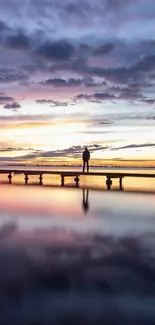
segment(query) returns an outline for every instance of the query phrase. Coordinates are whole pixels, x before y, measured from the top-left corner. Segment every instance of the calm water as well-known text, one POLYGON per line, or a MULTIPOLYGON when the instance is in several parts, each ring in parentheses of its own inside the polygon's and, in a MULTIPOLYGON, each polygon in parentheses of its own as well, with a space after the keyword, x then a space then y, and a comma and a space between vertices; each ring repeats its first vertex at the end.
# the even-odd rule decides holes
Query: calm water
MULTIPOLYGON (((154 192, 155 190, 155 179, 143 178, 125 178, 123 181, 123 185, 125 190, 151 191, 154 192)), ((102 177, 88 176, 90 177, 80 176, 80 186, 83 187, 106 189, 106 184, 105 186, 106 178, 102 177)), ((99 172, 107 172, 105 171, 112 172, 118 172, 139 173, 144 173, 155 174, 155 168, 111 168, 91 168, 90 171, 99 172)), ((11 169, 16 169, 20 170, 24 169, 35 170, 55 170, 74 171, 76 170, 81 172, 81 168, 73 168, 65 167, 67 168, 56 167, 52 168, 48 167, 44 168, 40 167, 11 167, 11 169)), ((58 186, 61 184, 60 175, 43 175, 43 185, 51 185, 58 186)), ((13 184, 24 184, 24 176, 20 174, 15 174, 13 177, 13 184)), ((38 184, 38 176, 31 176, 29 179, 29 184, 38 184)), ((65 179, 65 184, 70 186, 74 185, 73 177, 65 179)), ((120 180, 114 179, 112 189, 118 189, 118 184, 120 180)), ((0 182, 7 182, 7 175, 0 175, 0 182)), ((10 169, 10 167, 1 167, 4 169, 10 169)))
POLYGON ((0 324, 24 325, 31 324, 52 324, 56 325, 61 324, 95 325, 104 324, 155 324, 155 311, 154 307, 155 299, 155 205, 154 194, 145 194, 135 193, 98 191, 83 189, 58 188, 29 186, 0 185, 0 324))

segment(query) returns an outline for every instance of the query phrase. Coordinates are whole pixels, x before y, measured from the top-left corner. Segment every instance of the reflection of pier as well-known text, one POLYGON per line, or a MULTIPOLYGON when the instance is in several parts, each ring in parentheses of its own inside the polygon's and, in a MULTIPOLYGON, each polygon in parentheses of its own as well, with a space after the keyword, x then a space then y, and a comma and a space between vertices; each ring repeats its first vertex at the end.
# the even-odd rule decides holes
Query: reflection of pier
POLYGON ((83 189, 83 203, 82 201, 83 205, 83 209, 86 214, 89 208, 89 201, 88 203, 89 199, 89 189, 83 189))
POLYGON ((60 175, 61 186, 64 187, 65 185, 65 179, 68 178, 73 178, 73 179, 75 183, 76 187, 78 187, 80 182, 80 176, 84 176, 87 177, 91 176, 100 177, 106 177, 106 182, 107 190, 111 190, 112 184, 112 180, 114 179, 118 179, 119 183, 119 190, 123 190, 123 180, 125 177, 128 178, 155 178, 155 174, 151 174, 131 173, 124 173, 112 172, 114 173, 108 172, 92 172, 86 173, 75 171, 70 171, 72 172, 66 171, 50 171, 44 170, 40 171, 26 170, 0 170, 0 174, 8 174, 9 183, 12 183, 12 179, 14 174, 23 174, 24 176, 25 181, 25 185, 27 185, 29 180, 29 177, 35 175, 39 177, 39 184, 43 186, 43 175, 60 175))

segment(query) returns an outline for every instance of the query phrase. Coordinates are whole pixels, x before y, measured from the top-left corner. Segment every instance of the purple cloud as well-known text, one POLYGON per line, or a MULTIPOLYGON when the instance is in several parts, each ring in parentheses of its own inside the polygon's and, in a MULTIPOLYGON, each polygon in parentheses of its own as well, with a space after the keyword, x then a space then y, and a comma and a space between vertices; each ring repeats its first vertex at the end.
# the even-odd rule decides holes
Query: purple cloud
POLYGON ((110 53, 115 47, 115 45, 111 43, 107 43, 107 44, 102 45, 94 50, 94 54, 98 56, 106 55, 110 53))
POLYGON ((7 96, 0 96, 0 104, 2 104, 6 102, 9 102, 14 100, 13 97, 7 96))
MULTIPOLYGON (((88 114, 95 114, 95 109, 100 110, 109 103, 108 110, 112 117, 112 123, 121 119, 135 119, 136 123, 140 123, 136 116, 140 115, 139 110, 145 109, 145 116, 152 116, 151 110, 155 100, 155 41, 154 37, 155 23, 155 4, 153 0, 148 0, 146 5, 146 0, 133 0, 129 1, 113 0, 67 0, 63 1, 51 0, 44 1, 40 0, 25 1, 15 0, 0 0, 0 81, 1 89, 0 100, 1 108, 5 114, 4 109, 19 110, 20 104, 19 97, 23 100, 24 110, 28 109, 26 101, 29 101, 32 108, 32 113, 36 114, 35 108, 36 104, 43 104, 37 110, 43 110, 42 117, 46 114, 44 108, 46 103, 54 114, 60 110, 56 107, 62 107, 62 111, 71 116, 72 110, 76 110, 76 104, 88 114), (88 101, 89 105, 82 106, 78 101, 88 101), (120 117, 120 108, 124 111, 120 117)), ((154 121, 153 116, 150 122, 149 118, 144 120, 150 125, 154 121)), ((96 132, 96 130, 85 130, 85 132, 96 132)), ((98 123, 104 122, 103 118, 98 123)))
POLYGON ((10 48, 15 49, 25 49, 29 48, 30 44, 29 45, 30 40, 28 36, 27 36, 21 31, 17 31, 17 33, 11 35, 6 38, 5 45, 10 48))
POLYGON ((20 104, 16 102, 12 102, 11 104, 7 104, 3 107, 6 109, 17 110, 22 107, 20 105, 20 104))
POLYGON ((66 60, 70 59, 74 52, 74 48, 73 45, 65 41, 61 40, 62 41, 52 42, 54 43, 47 42, 39 46, 36 52, 39 55, 44 57, 44 58, 53 60, 57 61, 66 60))

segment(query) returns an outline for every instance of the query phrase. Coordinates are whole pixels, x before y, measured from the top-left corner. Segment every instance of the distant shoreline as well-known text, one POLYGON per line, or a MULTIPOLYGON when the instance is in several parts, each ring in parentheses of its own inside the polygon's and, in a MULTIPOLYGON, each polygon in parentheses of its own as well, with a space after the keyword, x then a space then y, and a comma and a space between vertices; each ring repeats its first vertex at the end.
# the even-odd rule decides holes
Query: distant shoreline
MULTIPOLYGON (((82 168, 82 165, 61 165, 63 164, 57 165, 48 165, 42 164, 44 165, 32 164, 0 164, 0 168, 17 167, 24 167, 31 168, 35 167, 40 168, 82 168)), ((126 166, 114 165, 116 166, 111 165, 107 166, 108 165, 90 165, 90 168, 95 168, 114 169, 155 169, 155 166, 126 166)))

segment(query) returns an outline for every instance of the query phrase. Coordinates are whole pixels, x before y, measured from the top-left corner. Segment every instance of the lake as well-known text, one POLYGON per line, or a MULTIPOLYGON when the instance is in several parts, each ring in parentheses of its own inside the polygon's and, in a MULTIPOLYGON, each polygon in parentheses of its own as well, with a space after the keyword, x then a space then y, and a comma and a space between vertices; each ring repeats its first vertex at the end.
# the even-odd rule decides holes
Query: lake
POLYGON ((154 308, 155 294, 155 205, 154 194, 100 191, 85 189, 31 186, 0 185, 0 324, 24 325, 31 324, 52 324, 57 325, 64 324, 91 325, 108 324, 155 324, 155 312, 154 308))

